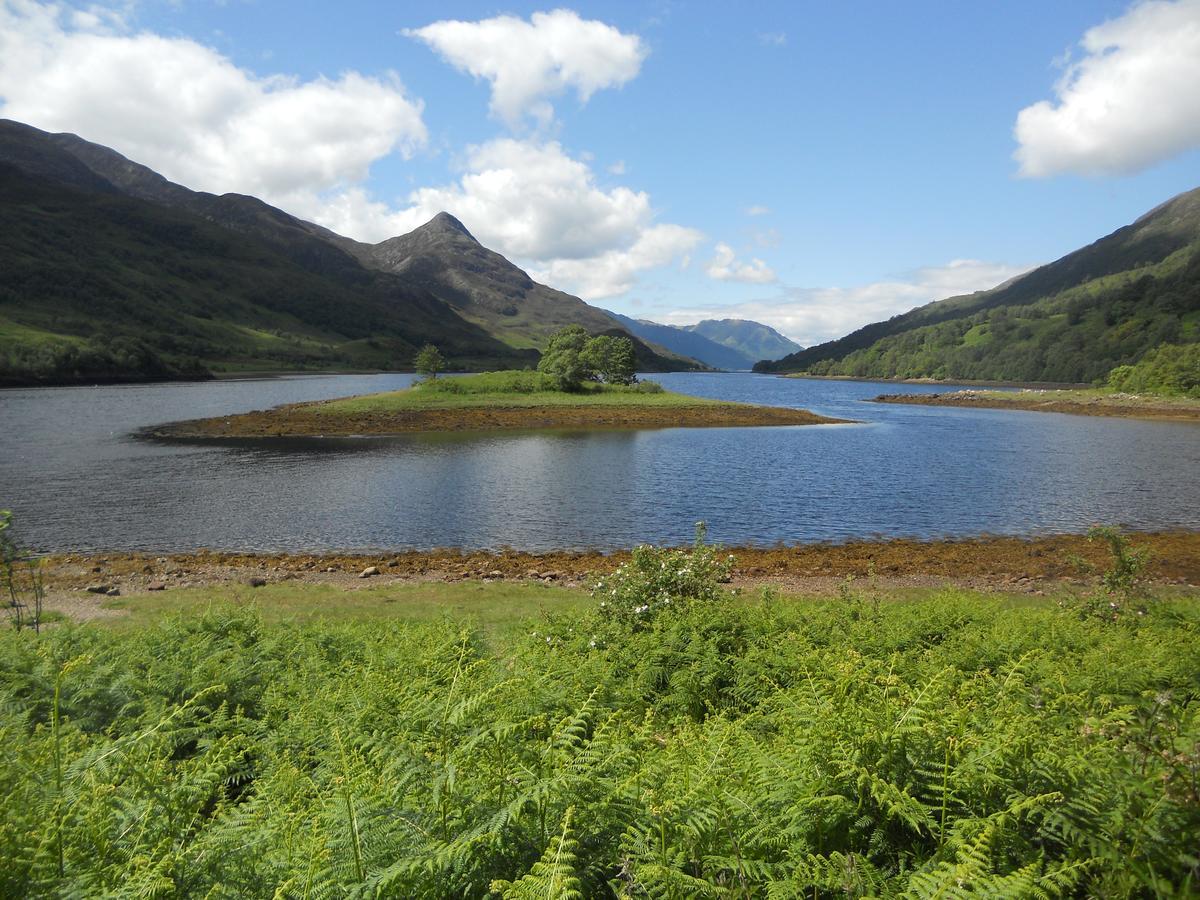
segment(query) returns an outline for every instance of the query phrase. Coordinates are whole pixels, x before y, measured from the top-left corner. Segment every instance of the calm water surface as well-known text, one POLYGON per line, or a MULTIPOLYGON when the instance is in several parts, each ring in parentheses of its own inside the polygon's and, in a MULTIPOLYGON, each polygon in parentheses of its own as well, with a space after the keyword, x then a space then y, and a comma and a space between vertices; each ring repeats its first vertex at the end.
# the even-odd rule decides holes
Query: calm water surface
POLYGON ((259 409, 282 403, 399 388, 411 383, 408 375, 312 376, 207 383, 0 391, 0 506, 14 509, 24 542, 44 550, 135 549, 181 551, 199 547, 266 550, 462 547, 467 548, 620 548, 643 542, 685 543, 697 519, 708 521, 712 539, 731 545, 884 536, 939 536, 1080 531, 1101 521, 1135 528, 1200 527, 1200 425, 1003 411, 891 406, 861 402, 895 385, 691 373, 656 376, 668 388, 702 396, 804 408, 861 422, 855 425, 766 428, 407 436, 399 438, 258 441, 223 444, 167 444, 134 439, 133 429, 166 421, 259 409))

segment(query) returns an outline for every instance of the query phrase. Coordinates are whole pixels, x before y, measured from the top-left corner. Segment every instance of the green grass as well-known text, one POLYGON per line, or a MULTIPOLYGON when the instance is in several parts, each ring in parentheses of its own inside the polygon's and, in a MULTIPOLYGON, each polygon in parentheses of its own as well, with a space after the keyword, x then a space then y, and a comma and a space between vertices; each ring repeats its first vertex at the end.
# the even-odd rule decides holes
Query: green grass
POLYGON ((100 620, 105 626, 136 629, 174 615, 196 616, 228 606, 254 609, 265 624, 291 623, 371 621, 436 622, 450 618, 470 621, 487 634, 502 634, 530 618, 548 614, 577 612, 590 603, 585 592, 530 581, 496 581, 426 582, 347 589, 333 585, 284 582, 254 588, 244 585, 218 585, 130 595, 104 602, 104 607, 128 612, 124 618, 100 620))
POLYGON ((723 405, 718 401, 660 390, 656 392, 641 385, 628 386, 585 384, 579 392, 565 392, 553 389, 553 380, 539 373, 527 371, 503 371, 451 378, 444 377, 422 383, 405 390, 353 397, 315 405, 314 411, 331 414, 386 412, 407 409, 451 409, 473 407, 609 406, 686 407, 723 405))

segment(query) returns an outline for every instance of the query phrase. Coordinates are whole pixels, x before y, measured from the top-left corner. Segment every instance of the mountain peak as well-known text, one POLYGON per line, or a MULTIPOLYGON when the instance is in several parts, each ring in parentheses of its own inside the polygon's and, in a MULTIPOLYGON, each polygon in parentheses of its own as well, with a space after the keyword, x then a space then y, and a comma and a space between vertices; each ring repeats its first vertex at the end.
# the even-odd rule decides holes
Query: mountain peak
POLYGON ((468 230, 456 217, 442 210, 418 230, 433 232, 451 232, 461 234, 475 240, 468 230))

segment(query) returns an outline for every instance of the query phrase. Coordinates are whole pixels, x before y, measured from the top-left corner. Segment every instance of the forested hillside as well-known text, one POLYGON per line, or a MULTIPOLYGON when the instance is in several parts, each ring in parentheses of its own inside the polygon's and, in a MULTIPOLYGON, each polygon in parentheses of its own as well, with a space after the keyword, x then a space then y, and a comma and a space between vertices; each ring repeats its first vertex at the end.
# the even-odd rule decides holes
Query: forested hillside
POLYGON ((1173 199, 1135 222, 1092 245, 990 291, 936 302, 887 321, 867 326, 842 339, 813 347, 774 363, 760 363, 757 370, 866 377, 1063 382, 1106 382, 1111 369, 1134 364, 1164 345, 1190 344, 1200 340, 1200 189, 1173 199))

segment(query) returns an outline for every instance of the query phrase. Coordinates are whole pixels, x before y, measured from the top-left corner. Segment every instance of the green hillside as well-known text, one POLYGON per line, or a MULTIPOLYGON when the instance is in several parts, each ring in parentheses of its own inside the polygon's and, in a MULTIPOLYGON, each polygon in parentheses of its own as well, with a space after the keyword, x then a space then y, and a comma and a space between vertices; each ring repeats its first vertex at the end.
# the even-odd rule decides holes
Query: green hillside
POLYGON ((347 266, 322 272, 307 269, 256 236, 239 234, 189 214, 125 196, 54 183, 0 163, 0 349, 0 384, 13 384, 194 376, 205 371, 348 367, 405 368, 419 345, 434 340, 456 367, 525 365, 537 356, 513 350, 460 317, 442 301, 392 275, 368 270, 347 257, 347 266))
POLYGON ((841 339, 815 346, 773 362, 760 362, 755 370, 863 377, 1020 381, 1073 383, 1105 381, 1113 368, 1135 364, 1162 346, 1200 342, 1200 188, 1172 200, 1102 240, 992 290, 932 303, 886 321, 869 325, 841 339))

